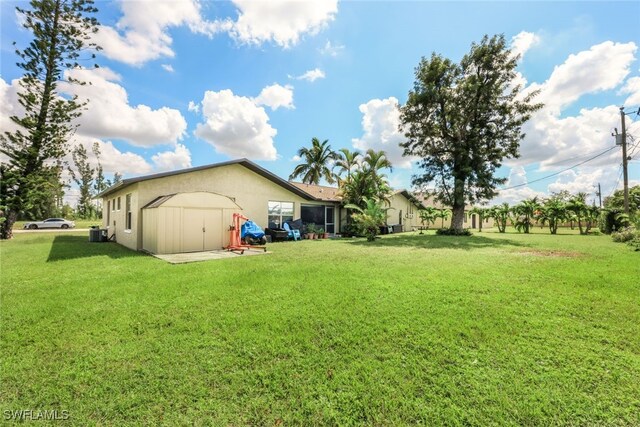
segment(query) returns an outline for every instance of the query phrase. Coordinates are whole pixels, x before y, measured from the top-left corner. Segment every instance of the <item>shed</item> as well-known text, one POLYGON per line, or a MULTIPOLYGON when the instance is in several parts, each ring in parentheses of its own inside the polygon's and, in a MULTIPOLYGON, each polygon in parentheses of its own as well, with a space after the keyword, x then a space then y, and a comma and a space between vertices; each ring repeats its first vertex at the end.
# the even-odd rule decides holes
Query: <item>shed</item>
POLYGON ((234 212, 242 212, 242 208, 229 197, 209 192, 188 192, 159 196, 150 202, 142 208, 142 248, 151 253, 162 254, 219 250, 229 243, 229 227, 232 223, 232 217, 234 212))

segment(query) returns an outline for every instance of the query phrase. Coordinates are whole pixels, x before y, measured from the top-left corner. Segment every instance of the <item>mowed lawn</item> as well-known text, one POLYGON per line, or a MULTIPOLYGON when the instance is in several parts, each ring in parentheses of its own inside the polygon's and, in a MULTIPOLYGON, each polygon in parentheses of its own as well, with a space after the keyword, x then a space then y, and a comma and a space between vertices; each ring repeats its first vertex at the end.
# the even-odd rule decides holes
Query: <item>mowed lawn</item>
POLYGON ((269 245, 271 254, 178 265, 173 265, 110 243, 88 243, 86 233, 22 234, 1 245, 1 410, 68 410, 69 423, 79 425, 399 425, 640 425, 640 254, 606 236, 482 233, 466 238, 407 233, 387 236, 372 244, 360 239, 291 242, 269 245))

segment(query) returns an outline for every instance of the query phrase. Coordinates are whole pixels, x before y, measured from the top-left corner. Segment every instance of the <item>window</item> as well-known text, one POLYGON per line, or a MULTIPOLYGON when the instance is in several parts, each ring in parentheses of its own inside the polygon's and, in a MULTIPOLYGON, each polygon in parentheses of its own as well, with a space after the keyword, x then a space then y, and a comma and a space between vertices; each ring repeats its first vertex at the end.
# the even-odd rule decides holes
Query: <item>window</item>
POLYGON ((107 202, 106 216, 107 214, 106 221, 107 226, 109 225, 110 219, 110 214, 111 202, 109 199, 107 202))
POLYGON ((118 197, 117 200, 117 210, 120 211, 121 209, 121 197, 118 197))
POLYGON ((131 201, 131 193, 130 193, 126 195, 125 207, 126 211, 126 225, 125 229, 130 230, 131 230, 132 226, 132 222, 131 201))
POLYGON ((325 213, 326 213, 324 205, 308 205, 304 206, 301 206, 301 219, 304 224, 315 224, 316 226, 325 227, 325 213))
POLYGON ((294 202, 284 202, 268 201, 268 228, 281 228, 284 222, 293 220, 294 210, 294 202))
POLYGON ((115 211, 116 207, 116 200, 115 198, 111 200, 111 210, 114 211, 115 211))

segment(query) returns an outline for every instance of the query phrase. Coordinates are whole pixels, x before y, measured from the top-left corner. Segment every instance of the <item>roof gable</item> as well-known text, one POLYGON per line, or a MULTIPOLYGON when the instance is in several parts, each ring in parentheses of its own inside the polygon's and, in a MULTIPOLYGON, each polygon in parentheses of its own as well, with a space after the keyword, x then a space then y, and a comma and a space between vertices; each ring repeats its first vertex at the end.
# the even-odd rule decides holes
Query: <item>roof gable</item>
POLYGON ((342 198, 339 194, 339 188, 335 187, 325 186, 295 182, 289 182, 293 185, 313 196, 316 200, 326 201, 341 202, 342 198))
POLYGON ((118 191, 128 186, 139 182, 185 174, 205 170, 238 164, 242 166, 297 195, 307 200, 316 200, 315 197, 276 175, 253 162, 245 158, 218 163, 206 165, 179 170, 148 175, 125 179, 95 196, 95 198, 103 198, 116 191, 118 191))

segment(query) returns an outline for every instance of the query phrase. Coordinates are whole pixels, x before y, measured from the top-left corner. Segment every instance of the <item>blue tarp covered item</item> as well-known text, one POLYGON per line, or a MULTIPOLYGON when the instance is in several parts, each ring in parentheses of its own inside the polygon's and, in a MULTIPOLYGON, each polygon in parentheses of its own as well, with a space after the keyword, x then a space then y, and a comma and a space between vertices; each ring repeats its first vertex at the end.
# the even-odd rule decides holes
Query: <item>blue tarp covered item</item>
POLYGON ((259 239, 265 236, 265 232, 254 222, 249 220, 244 223, 241 227, 241 238, 243 239, 247 236, 255 239, 259 239))

